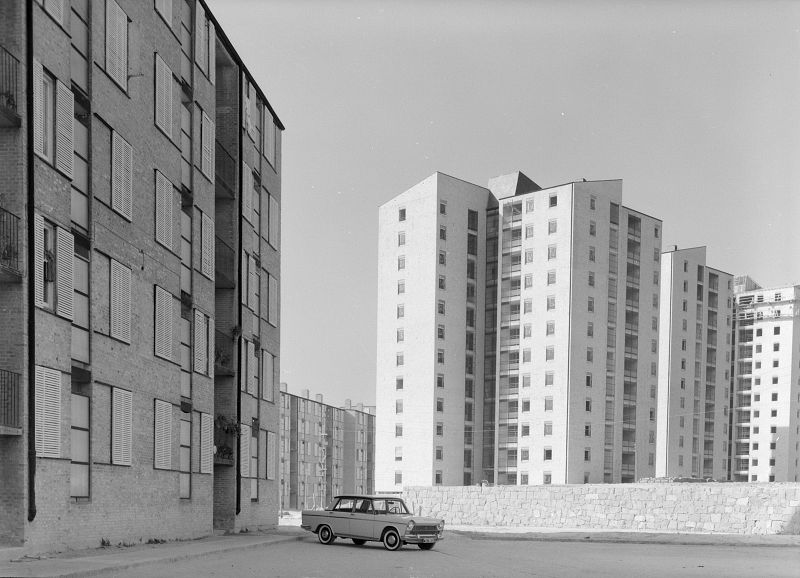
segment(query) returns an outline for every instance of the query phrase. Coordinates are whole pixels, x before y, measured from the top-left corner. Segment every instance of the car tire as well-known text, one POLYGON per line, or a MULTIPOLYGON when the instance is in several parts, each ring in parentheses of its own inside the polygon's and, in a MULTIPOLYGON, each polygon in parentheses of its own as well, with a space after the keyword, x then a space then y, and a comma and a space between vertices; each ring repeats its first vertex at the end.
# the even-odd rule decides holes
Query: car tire
POLYGON ((389 528, 383 533, 382 541, 386 550, 394 551, 398 550, 402 546, 402 542, 400 538, 399 533, 393 528, 389 528))
POLYGON ((352 540, 354 544, 360 546, 365 544, 367 540, 354 538, 352 540))
POLYGON ((318 528, 317 534, 319 542, 326 545, 331 544, 335 540, 335 536, 331 529, 328 525, 323 525, 318 528))
POLYGON ((434 547, 434 543, 419 543, 418 546, 421 550, 430 550, 434 547))

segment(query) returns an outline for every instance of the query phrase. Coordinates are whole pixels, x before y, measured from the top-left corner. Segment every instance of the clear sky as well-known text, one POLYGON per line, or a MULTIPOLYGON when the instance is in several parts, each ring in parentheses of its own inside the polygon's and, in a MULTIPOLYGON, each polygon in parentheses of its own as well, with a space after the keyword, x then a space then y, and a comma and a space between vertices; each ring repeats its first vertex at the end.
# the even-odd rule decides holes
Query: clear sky
POLYGON ((800 282, 800 11, 800 2, 790 1, 482 1, 207 0, 211 8, 288 129, 283 136, 281 378, 295 394, 304 388, 324 395, 326 403, 375 402, 377 206, 438 170, 484 186, 492 176, 520 170, 544 187, 580 179, 623 179, 623 204, 664 220, 663 245, 708 246, 708 265, 736 274, 749 274, 764 286, 800 282))

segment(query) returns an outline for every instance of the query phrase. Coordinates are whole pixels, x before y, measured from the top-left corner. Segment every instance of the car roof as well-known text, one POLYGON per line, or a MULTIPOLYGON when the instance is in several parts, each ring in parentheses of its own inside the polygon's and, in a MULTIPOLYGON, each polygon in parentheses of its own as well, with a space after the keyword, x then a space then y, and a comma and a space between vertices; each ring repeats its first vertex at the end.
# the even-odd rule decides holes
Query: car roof
POLYGON ((362 499, 402 499, 402 497, 397 495, 379 495, 357 494, 343 494, 334 496, 333 499, 347 498, 362 499))

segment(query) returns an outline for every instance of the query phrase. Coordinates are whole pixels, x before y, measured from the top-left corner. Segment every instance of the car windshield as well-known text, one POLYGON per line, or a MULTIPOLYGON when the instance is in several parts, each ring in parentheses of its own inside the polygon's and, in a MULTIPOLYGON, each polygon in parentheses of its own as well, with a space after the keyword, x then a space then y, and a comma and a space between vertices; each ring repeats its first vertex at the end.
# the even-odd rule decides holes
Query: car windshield
POLYGON ((377 499, 373 500, 373 507, 376 514, 410 514, 402 500, 394 498, 388 498, 386 499, 377 499))

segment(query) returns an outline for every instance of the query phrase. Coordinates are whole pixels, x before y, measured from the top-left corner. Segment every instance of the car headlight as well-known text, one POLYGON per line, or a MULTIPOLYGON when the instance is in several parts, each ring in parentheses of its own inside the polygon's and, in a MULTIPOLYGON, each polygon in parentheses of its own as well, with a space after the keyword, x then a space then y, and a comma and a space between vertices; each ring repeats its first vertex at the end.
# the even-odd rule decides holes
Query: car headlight
POLYGON ((406 532, 408 533, 412 532, 415 526, 415 522, 412 520, 410 520, 407 525, 406 532))
POLYGON ((442 532, 444 527, 444 522, 442 519, 437 525, 437 530, 438 532, 442 532))

